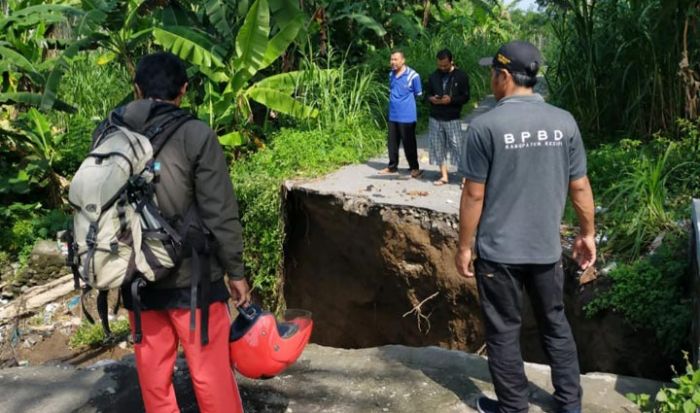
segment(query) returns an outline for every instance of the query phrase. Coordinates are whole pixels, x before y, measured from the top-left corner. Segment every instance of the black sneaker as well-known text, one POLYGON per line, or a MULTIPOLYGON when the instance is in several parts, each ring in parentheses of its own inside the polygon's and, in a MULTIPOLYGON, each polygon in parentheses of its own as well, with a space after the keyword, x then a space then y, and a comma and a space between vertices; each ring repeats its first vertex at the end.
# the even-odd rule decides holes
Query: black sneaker
POLYGON ((479 413, 498 413, 498 401, 494 400, 487 397, 481 397, 477 399, 476 406, 479 413))

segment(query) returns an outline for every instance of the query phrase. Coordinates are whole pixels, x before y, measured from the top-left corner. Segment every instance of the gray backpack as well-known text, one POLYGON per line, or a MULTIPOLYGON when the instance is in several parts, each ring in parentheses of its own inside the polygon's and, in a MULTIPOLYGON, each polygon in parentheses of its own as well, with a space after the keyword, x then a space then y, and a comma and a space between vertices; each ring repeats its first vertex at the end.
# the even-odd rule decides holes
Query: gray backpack
MULTIPOLYGON (((183 242, 193 226, 200 225, 195 209, 191 210, 177 229, 161 213, 157 204, 154 187, 158 179, 160 165, 155 159, 162 147, 178 128, 193 117, 185 110, 175 109, 167 113, 163 121, 140 132, 133 131, 122 122, 116 112, 112 113, 93 142, 92 148, 70 183, 69 202, 75 210, 69 249, 69 264, 73 270, 76 288, 83 282, 83 296, 92 289, 98 290, 97 307, 107 337, 111 334, 108 321, 107 295, 109 290, 129 285, 134 294, 137 319, 134 341, 141 341, 140 310, 137 290, 150 282, 157 281, 170 274, 179 264, 182 254, 183 242)), ((83 312, 90 323, 94 323, 83 301, 83 312)))

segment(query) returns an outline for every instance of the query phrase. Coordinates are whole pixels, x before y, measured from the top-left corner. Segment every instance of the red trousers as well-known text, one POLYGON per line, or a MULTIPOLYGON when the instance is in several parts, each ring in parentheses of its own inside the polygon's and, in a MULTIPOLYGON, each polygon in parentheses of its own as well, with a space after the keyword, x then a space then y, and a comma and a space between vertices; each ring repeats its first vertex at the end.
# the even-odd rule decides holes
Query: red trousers
MULTIPOLYGON (((235 377, 230 364, 229 349, 230 316, 226 304, 222 302, 217 302, 210 305, 209 324, 209 343, 202 347, 200 339, 200 310, 197 310, 197 325, 193 333, 189 329, 190 313, 188 309, 156 310, 141 311, 143 337, 142 342, 134 345, 139 382, 145 407, 146 413, 179 413, 172 378, 179 343, 183 346, 200 412, 205 413, 242 413, 243 409, 235 377)), ((134 315, 131 311, 129 315, 133 334, 134 315)))

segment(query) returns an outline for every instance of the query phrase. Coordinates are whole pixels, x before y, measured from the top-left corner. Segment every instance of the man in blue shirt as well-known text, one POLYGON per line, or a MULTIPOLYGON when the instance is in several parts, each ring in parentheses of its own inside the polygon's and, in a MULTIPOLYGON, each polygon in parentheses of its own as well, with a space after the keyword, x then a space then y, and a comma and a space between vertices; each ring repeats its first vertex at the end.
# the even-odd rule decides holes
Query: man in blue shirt
POLYGON ((418 178, 422 173, 419 168, 417 153, 417 147, 415 131, 417 118, 417 114, 415 97, 422 95, 422 87, 420 77, 416 71, 405 65, 405 59, 402 51, 393 51, 390 62, 392 70, 389 75, 390 88, 388 134, 389 165, 379 172, 383 174, 398 172, 399 150, 399 143, 402 141, 406 158, 409 164, 411 177, 418 178))

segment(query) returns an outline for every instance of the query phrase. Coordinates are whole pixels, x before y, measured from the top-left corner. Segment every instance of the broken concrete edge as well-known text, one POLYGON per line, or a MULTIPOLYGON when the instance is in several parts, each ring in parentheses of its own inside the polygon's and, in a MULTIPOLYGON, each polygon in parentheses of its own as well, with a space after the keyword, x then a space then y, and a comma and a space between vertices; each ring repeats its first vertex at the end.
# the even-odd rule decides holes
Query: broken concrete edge
POLYGON ((285 193, 284 199, 288 199, 288 194, 293 191, 301 192, 305 194, 329 197, 334 197, 343 203, 343 210, 350 212, 354 212, 364 217, 371 208, 389 209, 397 211, 417 211, 422 214, 437 217, 457 223, 458 221, 458 214, 453 214, 434 210, 429 208, 404 204, 399 204, 375 201, 369 196, 341 191, 328 191, 313 189, 303 186, 312 181, 304 180, 290 180, 284 182, 283 189, 285 193))
MULTIPOLYGON (((365 195, 353 194, 348 192, 338 191, 327 191, 311 189, 303 185, 324 179, 323 177, 312 180, 306 179, 292 180, 288 180, 283 183, 283 190, 284 194, 283 199, 287 199, 288 194, 292 191, 299 191, 304 193, 325 196, 332 196, 343 201, 343 209, 350 212, 354 212, 364 216, 366 216, 368 210, 372 207, 395 207, 399 205, 374 201, 371 197, 365 195)), ((433 212, 440 213, 428 209, 423 209, 429 213, 433 212)), ((416 209, 422 209, 418 207, 412 207, 416 209)))
POLYGON ((444 235, 458 231, 459 220, 458 215, 418 206, 378 202, 365 195, 334 191, 326 191, 313 189, 302 186, 306 181, 287 181, 283 188, 284 192, 282 210, 285 217, 285 226, 288 225, 284 203, 288 202, 291 193, 296 192, 305 195, 333 198, 334 201, 341 203, 344 211, 366 217, 373 213, 379 214, 384 221, 401 221, 407 224, 416 224, 427 230, 433 230, 444 235))
MULTIPOLYGON (((431 218, 431 225, 427 226, 426 220, 416 220, 426 229, 434 228, 445 229, 442 225, 432 225, 437 222, 445 224, 453 230, 459 231, 459 215, 431 209, 419 206, 413 206, 405 204, 397 204, 377 201, 366 195, 342 191, 329 191, 310 188, 305 185, 324 179, 325 178, 286 180, 282 185, 283 199, 286 201, 292 191, 300 192, 306 195, 314 195, 326 197, 333 197, 342 203, 344 211, 356 213, 362 216, 367 216, 372 209, 378 209, 381 216, 384 211, 396 212, 406 217, 423 216, 431 218)), ((573 246, 573 238, 569 234, 572 229, 562 225, 560 232, 562 240, 566 240, 570 242, 563 242, 563 247, 562 257, 569 266, 577 265, 571 250, 573 246)), ((586 270, 578 271, 579 285, 587 284, 596 280, 600 271, 594 266, 586 270)), ((409 218, 406 223, 415 223, 409 218)), ((601 263, 597 261, 596 265, 601 263)))

